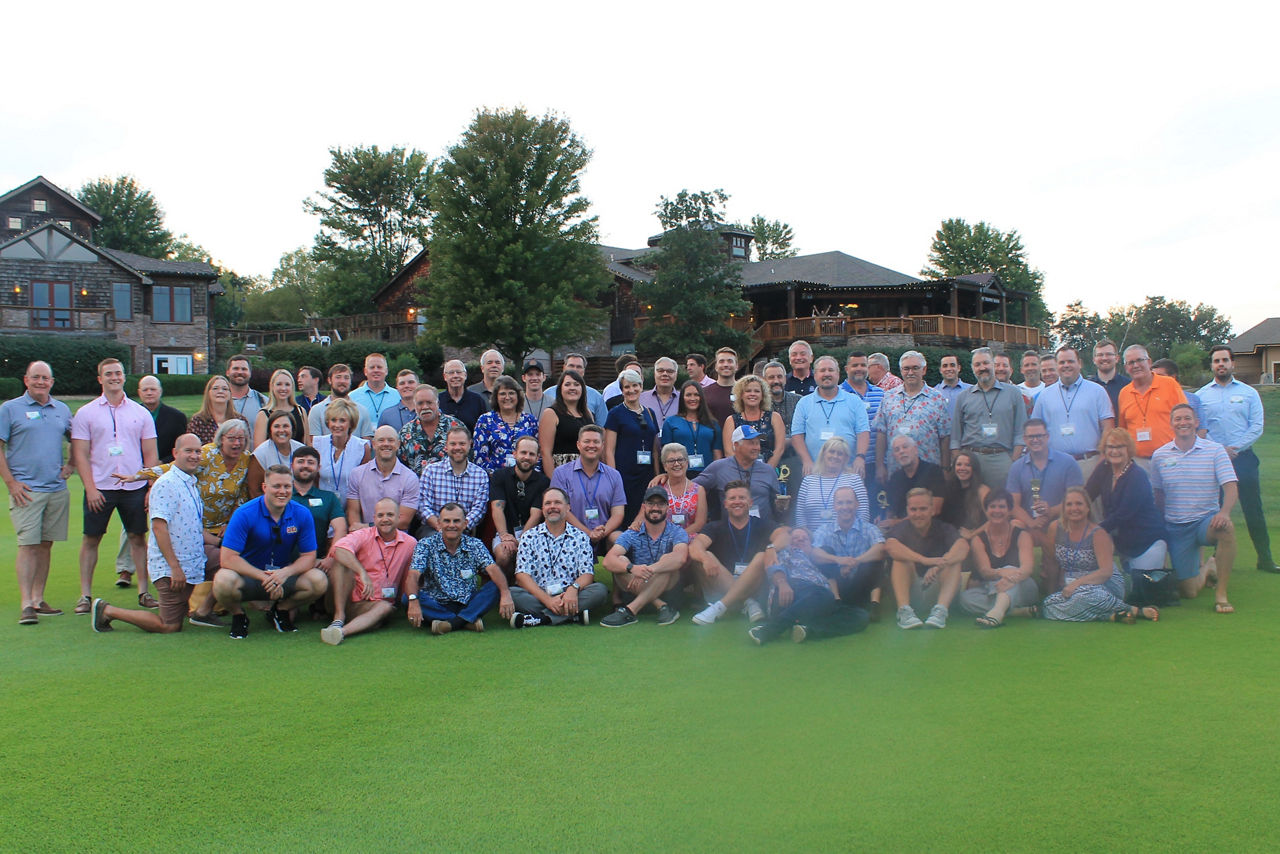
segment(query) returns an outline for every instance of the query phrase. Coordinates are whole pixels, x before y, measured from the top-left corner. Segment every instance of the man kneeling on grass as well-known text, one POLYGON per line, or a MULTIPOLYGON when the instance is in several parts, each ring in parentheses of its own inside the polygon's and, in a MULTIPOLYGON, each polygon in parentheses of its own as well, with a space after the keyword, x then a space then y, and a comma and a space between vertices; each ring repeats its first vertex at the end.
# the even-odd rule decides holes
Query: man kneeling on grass
POLYGON ((545 625, 559 625, 567 622, 589 624, 591 610, 601 608, 609 595, 606 586, 594 580, 594 550, 589 535, 578 527, 569 524, 570 498, 565 491, 557 487, 548 487, 543 493, 541 505, 544 522, 525 532, 516 555, 515 579, 518 586, 511 591, 517 609, 509 621, 513 629, 545 625))
POLYGON ((307 605, 322 596, 328 588, 328 579, 316 565, 316 542, 315 525, 309 509, 292 501, 293 475, 288 465, 276 464, 266 470, 263 495, 244 504, 233 513, 223 539, 220 568, 213 578, 213 593, 218 604, 232 615, 231 638, 240 640, 248 636, 249 620, 242 607, 242 602, 270 602, 269 621, 278 632, 296 632, 292 613, 297 607, 307 605))
POLYGON ((934 518, 934 497, 928 489, 917 487, 907 493, 906 505, 907 519, 898 524, 887 533, 886 549, 892 561, 891 581, 898 604, 897 622, 900 629, 913 629, 922 625, 916 610, 931 606, 928 618, 922 623, 931 628, 945 628, 950 605, 957 592, 961 578, 961 566, 968 552, 968 544, 953 526, 934 518))
POLYGON ((322 641, 334 645, 340 644, 344 638, 376 627, 385 621, 394 610, 398 590, 417 543, 412 536, 398 529, 400 506, 393 498, 383 498, 376 502, 374 509, 374 526, 356 530, 336 542, 333 551, 334 561, 330 572, 331 590, 333 598, 333 622, 321 631, 322 641))
POLYGON ((441 635, 462 628, 478 632, 485 630, 481 616, 497 602, 503 619, 511 618, 515 610, 505 577, 480 539, 462 534, 467 524, 463 507, 454 501, 441 506, 438 515, 440 530, 420 540, 414 550, 410 570, 405 580, 408 619, 413 626, 420 627, 429 619, 431 634, 441 635), (477 581, 482 570, 490 579, 477 589, 477 581))
POLYGON ((114 607, 99 597, 92 602, 92 627, 95 632, 112 631, 112 620, 127 622, 148 632, 169 633, 181 631, 193 585, 203 582, 206 559, 203 534, 203 504, 194 475, 201 461, 202 446, 199 437, 189 433, 180 436, 175 443, 173 466, 155 481, 149 496, 149 515, 152 531, 147 550, 147 569, 159 597, 159 613, 114 607))
POLYGON ((630 626, 638 621, 637 615, 651 602, 658 610, 658 625, 670 625, 679 619, 680 612, 661 598, 662 594, 678 586, 681 571, 688 559, 688 536, 682 528, 668 520, 669 498, 664 486, 650 486, 644 494, 642 512, 644 522, 640 530, 627 530, 618 539, 603 560, 604 567, 614 574, 615 601, 620 603, 616 611, 601 620, 600 625, 606 627, 630 626))

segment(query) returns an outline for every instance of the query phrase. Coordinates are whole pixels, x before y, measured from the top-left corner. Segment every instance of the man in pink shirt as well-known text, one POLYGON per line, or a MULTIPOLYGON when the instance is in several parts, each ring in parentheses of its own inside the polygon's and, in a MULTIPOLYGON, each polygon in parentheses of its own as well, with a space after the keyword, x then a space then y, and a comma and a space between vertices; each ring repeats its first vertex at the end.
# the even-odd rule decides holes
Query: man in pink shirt
MULTIPOLYGON (((104 393, 80 408, 71 424, 72 459, 84 486, 84 535, 79 557, 82 596, 75 608, 75 614, 88 614, 92 606, 92 581, 102 537, 105 533, 113 511, 118 513, 128 537, 139 584, 139 603, 144 607, 159 607, 147 591, 146 548, 147 515, 145 508, 146 482, 122 483, 116 476, 131 476, 143 468, 159 465, 155 424, 148 410, 127 398, 124 392, 125 374, 122 364, 117 359, 106 359, 98 364, 98 379, 104 393)), ((122 586, 128 586, 127 573, 121 573, 122 586)))
POLYGON ((334 606, 334 621, 320 632, 322 640, 331 645, 340 644, 345 637, 374 628, 392 614, 398 590, 416 545, 414 538, 397 528, 400 512, 398 504, 392 498, 383 498, 375 505, 375 526, 352 531, 333 545, 334 562, 330 572, 334 606), (352 616, 351 623, 345 622, 349 611, 352 616))

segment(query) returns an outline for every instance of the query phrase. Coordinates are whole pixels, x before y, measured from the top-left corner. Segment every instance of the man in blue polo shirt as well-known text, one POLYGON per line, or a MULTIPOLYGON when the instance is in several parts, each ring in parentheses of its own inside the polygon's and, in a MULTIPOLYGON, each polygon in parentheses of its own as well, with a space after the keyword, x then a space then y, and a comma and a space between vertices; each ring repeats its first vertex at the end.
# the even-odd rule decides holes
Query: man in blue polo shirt
POLYGON ((273 464, 266 471, 262 496, 243 505, 234 512, 224 535, 221 551, 221 568, 213 578, 213 593, 218 603, 232 614, 233 622, 230 637, 243 640, 248 634, 248 618, 242 607, 242 601, 264 601, 272 603, 269 614, 273 626, 280 632, 296 632, 291 613, 292 609, 311 603, 327 592, 328 583, 326 575, 315 567, 317 547, 314 522, 307 508, 292 501, 293 477, 290 468, 273 464))
POLYGON ((796 407, 791 426, 791 442, 803 465, 804 474, 812 474, 823 444, 833 436, 841 436, 856 450, 852 463, 853 471, 862 477, 866 477, 866 461, 870 440, 870 432, 866 406, 862 399, 838 387, 838 365, 834 357, 824 356, 818 359, 815 366, 816 390, 802 398, 796 407))
POLYGON ((1078 352, 1073 347, 1063 346, 1057 350, 1056 360, 1058 379, 1044 388, 1035 401, 1032 417, 1044 420, 1048 431, 1048 446, 1053 451, 1069 454, 1079 465, 1086 481, 1100 460, 1098 448, 1102 435, 1116 425, 1110 398, 1103 386, 1085 379, 1081 376, 1078 352))
POLYGON ((1224 446, 1238 479, 1238 492, 1248 531, 1256 551, 1258 570, 1274 573, 1280 572, 1272 556, 1270 541, 1260 495, 1259 460, 1252 448, 1264 430, 1264 415, 1261 400, 1256 390, 1234 378, 1234 367, 1231 349, 1223 344, 1211 349, 1211 365, 1215 379, 1196 393, 1203 406, 1203 424, 1212 440, 1224 446))

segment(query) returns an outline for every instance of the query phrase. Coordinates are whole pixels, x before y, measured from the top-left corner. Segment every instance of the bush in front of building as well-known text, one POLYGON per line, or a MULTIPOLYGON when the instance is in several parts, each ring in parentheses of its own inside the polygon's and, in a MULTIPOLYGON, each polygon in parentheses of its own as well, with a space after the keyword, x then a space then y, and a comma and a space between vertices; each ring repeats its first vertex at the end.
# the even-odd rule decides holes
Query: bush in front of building
POLYGON ((44 336, 0 336, 0 376, 18 379, 17 393, 5 397, 17 397, 23 389, 21 378, 32 361, 41 360, 50 364, 55 379, 54 394, 98 394, 101 390, 97 378, 97 365, 103 359, 116 358, 128 367, 130 360, 129 346, 114 340, 68 336, 48 335, 44 336))

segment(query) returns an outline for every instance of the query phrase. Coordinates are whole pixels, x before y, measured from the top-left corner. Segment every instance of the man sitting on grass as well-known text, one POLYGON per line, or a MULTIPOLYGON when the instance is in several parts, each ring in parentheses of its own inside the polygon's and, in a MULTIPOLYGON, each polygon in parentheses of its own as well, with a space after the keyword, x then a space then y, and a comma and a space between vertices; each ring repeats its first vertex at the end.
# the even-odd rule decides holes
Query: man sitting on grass
POLYGON ((764 610, 754 597, 765 585, 766 549, 772 548, 770 538, 774 531, 772 523, 752 515, 750 486, 746 481, 738 480, 726 484, 723 489, 723 508, 726 516, 718 522, 708 523, 690 546, 690 559, 700 565, 700 585, 704 596, 711 604, 692 618, 698 625, 709 625, 725 614, 730 607, 742 604, 749 620, 754 623, 764 619, 764 610))
POLYGON ((344 638, 376 627, 385 621, 394 610, 398 590, 417 543, 410 535, 398 529, 401 513, 400 507, 393 498, 383 498, 376 503, 374 510, 374 526, 355 530, 335 543, 333 553, 334 561, 329 575, 333 597, 333 622, 321 631, 322 641, 332 645, 340 644, 344 638), (346 622, 349 613, 353 618, 350 623, 346 622))
POLYGON ((568 523, 570 500, 566 492, 558 487, 548 487, 543 493, 541 506, 544 521, 524 533, 516 556, 515 579, 519 586, 511 590, 516 609, 509 622, 514 629, 543 625, 557 625, 567 622, 590 624, 590 610, 603 607, 609 593, 604 584, 594 581, 594 553, 588 533, 568 523))
POLYGON ((681 571, 688 559, 688 536, 682 528, 668 520, 669 499, 665 487, 652 485, 644 493, 642 510, 644 522, 640 530, 629 529, 621 535, 605 557, 602 565, 614 574, 615 600, 621 603, 615 612, 602 619, 600 625, 606 627, 622 627, 636 623, 638 614, 651 602, 658 608, 658 626, 670 625, 679 619, 680 612, 661 598, 662 594, 678 585, 681 571))
POLYGON ((467 522, 463 507, 455 502, 447 502, 438 511, 439 531, 421 539, 415 548, 405 584, 408 617, 411 624, 419 628, 429 619, 431 634, 440 635, 462 628, 478 632, 484 631, 482 615, 498 602, 502 619, 509 619, 514 613, 513 601, 504 575, 480 540, 463 534, 467 522), (476 589, 481 570, 490 580, 476 589))
POLYGON ((223 539, 220 567, 213 580, 213 593, 218 604, 232 615, 231 638, 240 640, 248 636, 249 620, 242 607, 243 602, 270 602, 270 622, 278 632, 295 632, 292 609, 309 604, 323 595, 328 587, 328 578, 315 566, 317 548, 314 522, 308 509, 292 501, 293 476, 289 467, 277 463, 266 470, 263 495, 244 504, 233 513, 223 539))
POLYGON ((178 437, 173 449, 173 464, 152 486, 149 498, 149 517, 152 528, 147 550, 148 573, 158 595, 160 612, 118 608, 99 598, 92 603, 92 627, 95 632, 112 631, 112 620, 121 620, 151 633, 169 633, 181 631, 193 585, 203 582, 206 559, 203 532, 203 505, 195 475, 201 460, 202 444, 196 435, 187 433, 178 437))
POLYGON ((794 528, 785 534, 769 572, 777 594, 772 615, 764 624, 751 627, 748 634, 757 644, 763 644, 789 632, 796 643, 814 638, 840 636, 863 631, 869 622, 868 612, 861 608, 843 607, 837 581, 827 577, 815 566, 809 532, 801 528, 794 528))
POLYGON ((907 493, 906 504, 907 518, 888 532, 885 548, 892 560, 891 580, 898 606, 898 626, 902 629, 913 629, 923 625, 916 611, 931 605, 928 617, 923 624, 933 628, 945 628, 950 605, 958 590, 962 564, 968 552, 968 544, 954 527, 935 518, 934 497, 928 489, 914 488, 907 493))

